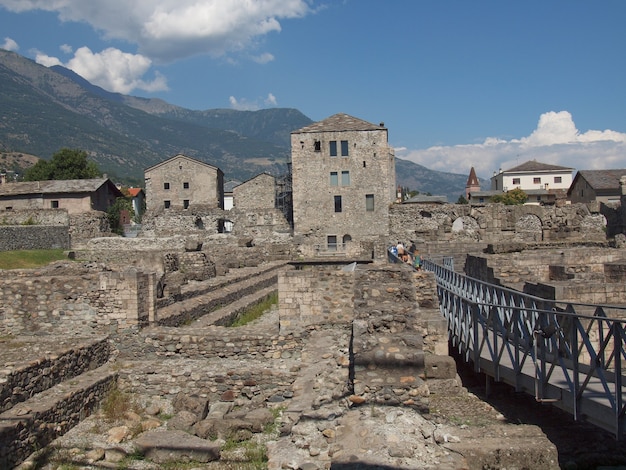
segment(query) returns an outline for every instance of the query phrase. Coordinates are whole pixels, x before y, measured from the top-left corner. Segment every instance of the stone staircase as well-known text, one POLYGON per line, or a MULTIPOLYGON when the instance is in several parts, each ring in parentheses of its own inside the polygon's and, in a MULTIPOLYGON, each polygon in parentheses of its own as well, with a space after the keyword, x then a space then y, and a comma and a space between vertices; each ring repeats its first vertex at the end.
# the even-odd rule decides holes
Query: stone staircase
POLYGON ((39 337, 3 338, 3 368, 0 375, 0 396, 2 400, 0 419, 0 468, 12 468, 21 462, 33 452, 44 447, 88 416, 97 408, 106 394, 116 384, 117 374, 110 364, 111 351, 107 337, 73 339, 75 345, 65 349, 57 347, 53 343, 45 345, 50 348, 40 353, 35 345, 41 345, 51 338, 39 337))
MULTIPOLYGON (((36 332, 32 335, 0 338, 1 355, 0 388, 0 468, 14 468, 34 452, 43 448, 75 426, 97 409, 108 392, 118 383, 118 371, 112 361, 113 349, 110 337, 102 335, 83 338, 60 338, 36 332)), ((223 275, 205 281, 191 282, 181 288, 179 301, 159 308, 157 329, 194 323, 194 327, 229 324, 242 312, 277 291, 278 272, 286 268, 284 262, 274 262, 255 267, 234 269, 223 275)))
POLYGON ((156 323, 160 326, 178 327, 200 319, 205 323, 220 325, 226 325, 241 312, 277 290, 278 273, 282 270, 287 269, 288 265, 282 261, 278 261, 251 268, 242 268, 230 271, 224 275, 204 281, 190 283, 181 290, 182 301, 159 308, 156 323))

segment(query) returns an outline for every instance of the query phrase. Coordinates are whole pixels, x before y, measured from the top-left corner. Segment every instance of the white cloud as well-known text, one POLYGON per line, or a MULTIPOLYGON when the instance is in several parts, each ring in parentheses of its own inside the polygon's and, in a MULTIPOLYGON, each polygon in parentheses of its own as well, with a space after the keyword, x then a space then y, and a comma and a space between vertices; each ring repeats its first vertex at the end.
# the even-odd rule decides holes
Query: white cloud
POLYGON ((480 177, 488 178, 501 168, 505 170, 529 160, 535 160, 546 163, 581 169, 595 169, 626 168, 626 134, 610 130, 592 130, 582 133, 577 130, 570 113, 566 111, 545 113, 540 116, 537 127, 530 136, 508 141, 494 137, 487 138, 483 143, 451 146, 436 146, 423 150, 396 149, 396 157, 409 160, 434 170, 459 173, 469 173, 469 169, 473 166, 480 177))
POLYGON ((274 60, 275 58, 272 54, 268 53, 264 53, 262 54, 257 56, 253 56, 251 59, 260 64, 263 64, 268 63, 274 60))
POLYGON ((97 85, 109 91, 127 94, 137 89, 151 92, 167 90, 166 78, 156 71, 154 80, 147 81, 142 78, 149 70, 152 63, 150 59, 142 55, 126 53, 114 48, 109 48, 99 53, 93 53, 88 47, 82 47, 75 51, 74 57, 64 64, 57 58, 40 53, 36 54, 36 62, 46 66, 61 65, 72 70, 93 84, 97 85))
MULTIPOLYGON (((166 63, 201 54, 223 58, 228 63, 235 64, 239 61, 233 55, 242 52, 242 56, 261 64, 273 61, 275 57, 269 52, 255 53, 265 35, 281 31, 281 20, 299 18, 314 13, 307 0, 136 0, 131 2, 120 0, 0 0, 0 6, 14 12, 41 10, 55 12, 61 21, 86 23, 102 34, 103 38, 121 40, 137 46, 138 54, 132 54, 111 48, 95 53, 85 47, 77 49, 73 58, 64 64, 58 59, 41 53, 37 53, 37 61, 44 65, 64 65, 91 82, 108 90, 127 94, 136 89, 147 91, 158 91, 167 89, 166 79, 157 72, 154 79, 147 81, 141 78, 154 63, 166 63)), ((64 54, 71 54, 74 48, 64 43, 60 48, 64 54)), ((15 42, 6 37, 4 48, 18 48, 15 42)), ((235 99, 235 106, 254 107, 254 103, 239 102, 235 99)))
POLYGON ((262 102, 264 106, 268 107, 272 107, 277 105, 277 99, 272 93, 268 93, 266 98, 251 101, 245 98, 237 99, 236 97, 232 96, 229 97, 229 101, 231 108, 236 110, 255 111, 261 109, 259 102, 262 102))
POLYGON ((271 93, 269 93, 264 102, 266 106, 277 106, 277 100, 275 96, 271 93))
MULTIPOLYGON (((62 21, 86 22, 106 38, 124 40, 137 45, 140 53, 158 62, 168 62, 198 54, 206 54, 217 57, 249 48, 254 49, 259 39, 268 34, 281 31, 280 20, 303 17, 314 12, 305 0, 136 0, 132 2, 120 0, 0 0, 0 5, 11 11, 18 12, 37 10, 56 12, 62 21)), ((261 58, 268 59, 271 55, 262 54, 261 58)))
POLYGON ((44 66, 49 67, 57 65, 63 65, 61 61, 58 58, 49 56, 38 51, 36 53, 35 61, 39 64, 44 66))
POLYGON ((16 41, 11 38, 7 37, 4 38, 4 43, 0 44, 0 48, 10 51, 16 52, 16 51, 20 49, 16 41))
POLYGON ((242 99, 238 99, 233 96, 229 96, 229 101, 232 109, 243 111, 254 111, 259 109, 259 107, 256 103, 248 101, 244 98, 242 99))

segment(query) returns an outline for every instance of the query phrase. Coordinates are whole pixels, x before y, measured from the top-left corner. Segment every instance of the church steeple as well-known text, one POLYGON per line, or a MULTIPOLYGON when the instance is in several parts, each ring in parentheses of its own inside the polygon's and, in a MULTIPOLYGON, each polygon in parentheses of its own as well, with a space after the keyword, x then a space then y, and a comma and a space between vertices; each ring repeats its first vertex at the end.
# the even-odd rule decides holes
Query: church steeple
POLYGON ((466 185, 466 189, 465 196, 469 202, 470 197, 470 193, 477 191, 480 191, 480 184, 475 172, 474 168, 472 165, 466 185))

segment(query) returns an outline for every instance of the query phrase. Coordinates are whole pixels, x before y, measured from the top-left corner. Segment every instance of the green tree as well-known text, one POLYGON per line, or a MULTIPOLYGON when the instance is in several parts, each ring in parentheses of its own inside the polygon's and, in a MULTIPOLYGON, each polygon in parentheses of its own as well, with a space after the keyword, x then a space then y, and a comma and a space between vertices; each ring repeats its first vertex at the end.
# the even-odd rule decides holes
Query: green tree
POLYGON ((107 215, 111 229, 115 233, 123 236, 124 230, 122 225, 120 222, 120 215, 122 210, 127 210, 131 219, 134 218, 135 214, 132 206, 132 202, 130 198, 124 197, 118 197, 113 205, 110 206, 107 210, 107 215))
POLYGON ((87 152, 77 149, 62 148, 52 156, 51 160, 40 160, 33 166, 27 170, 24 176, 24 181, 62 180, 81 179, 88 179, 100 177, 102 174, 95 162, 88 160, 87 152))
POLYGON ((528 197, 526 193, 520 188, 516 188, 503 194, 494 196, 491 199, 492 202, 497 203, 502 203, 506 205, 522 205, 527 201, 528 197))
POLYGON ((460 195, 457 201, 457 204, 467 204, 469 203, 467 199, 462 195, 460 195))

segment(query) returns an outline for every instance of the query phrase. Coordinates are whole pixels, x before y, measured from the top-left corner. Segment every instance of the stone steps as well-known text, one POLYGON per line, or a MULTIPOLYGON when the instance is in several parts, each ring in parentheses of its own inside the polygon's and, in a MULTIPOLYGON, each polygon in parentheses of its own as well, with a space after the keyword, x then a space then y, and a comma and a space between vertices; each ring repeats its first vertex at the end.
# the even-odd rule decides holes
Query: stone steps
POLYGON ((108 337, 104 336, 93 338, 76 338, 76 343, 69 347, 59 348, 61 341, 45 343, 48 338, 41 338, 37 336, 19 336, 3 343, 2 356, 3 368, 0 372, 0 412, 4 412, 12 407, 53 386, 104 364, 109 360, 111 353, 108 337), (49 350, 38 352, 38 345, 45 345, 49 350))
POLYGON ((23 461, 33 452, 44 447, 66 432, 94 411, 109 391, 117 383, 117 373, 109 363, 62 382, 34 395, 30 398, 17 404, 0 415, 0 468, 12 468, 23 461))
POLYGON ((210 315, 208 322, 216 324, 226 324, 233 311, 247 307, 277 289, 278 273, 286 268, 285 263, 271 263, 254 270, 249 269, 239 275, 232 275, 226 279, 200 285, 196 285, 195 296, 157 310, 157 325, 175 327, 189 324, 205 316, 210 315), (229 309, 218 312, 225 307, 229 309), (242 298, 247 300, 241 302, 242 298))

